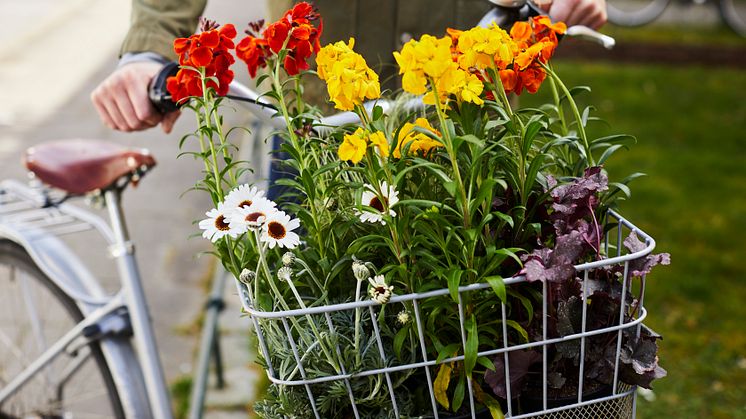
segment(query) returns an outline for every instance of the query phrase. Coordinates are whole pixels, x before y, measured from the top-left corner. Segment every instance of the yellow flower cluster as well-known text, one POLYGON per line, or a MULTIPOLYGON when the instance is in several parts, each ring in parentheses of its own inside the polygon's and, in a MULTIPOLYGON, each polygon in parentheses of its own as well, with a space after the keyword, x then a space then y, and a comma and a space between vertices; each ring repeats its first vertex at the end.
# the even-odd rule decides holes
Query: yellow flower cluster
POLYGON ((355 39, 350 37, 349 43, 345 43, 341 41, 327 45, 320 49, 316 59, 318 76, 326 81, 328 93, 336 108, 345 111, 353 110, 356 105, 362 104, 365 99, 377 99, 381 95, 379 79, 378 75, 368 67, 364 58, 353 50, 355 39))
POLYGON ((462 32, 458 38, 458 43, 457 47, 460 54, 458 58, 458 62, 460 67, 465 70, 472 68, 483 70, 487 68, 496 66, 500 69, 505 69, 508 65, 512 63, 514 55, 518 52, 518 46, 512 39, 508 33, 494 23, 488 28, 478 27, 462 32))
POLYGON ((399 132, 399 140, 396 148, 392 154, 397 159, 401 158, 402 150, 408 147, 408 154, 416 154, 425 155, 429 153, 431 149, 442 146, 443 144, 424 133, 414 129, 417 127, 424 129, 440 137, 440 133, 432 127, 427 119, 423 118, 417 118, 414 124, 410 123, 406 123, 399 132))
POLYGON ((451 48, 453 43, 449 37, 437 38, 430 35, 424 35, 418 40, 412 40, 405 44, 400 52, 394 52, 394 56, 400 68, 399 72, 402 76, 402 86, 405 91, 419 95, 427 93, 424 99, 425 103, 435 103, 434 91, 428 92, 428 81, 431 88, 437 91, 440 103, 446 104, 450 95, 455 95, 459 100, 482 104, 481 94, 483 89, 483 84, 477 76, 461 68, 453 59, 451 48))
POLYGON ((385 158, 389 156, 389 145, 387 140, 382 132, 377 132, 371 133, 362 128, 358 128, 354 133, 345 135, 343 141, 338 150, 338 155, 341 160, 346 161, 350 161, 354 164, 359 163, 364 157, 369 145, 377 148, 380 156, 385 158))

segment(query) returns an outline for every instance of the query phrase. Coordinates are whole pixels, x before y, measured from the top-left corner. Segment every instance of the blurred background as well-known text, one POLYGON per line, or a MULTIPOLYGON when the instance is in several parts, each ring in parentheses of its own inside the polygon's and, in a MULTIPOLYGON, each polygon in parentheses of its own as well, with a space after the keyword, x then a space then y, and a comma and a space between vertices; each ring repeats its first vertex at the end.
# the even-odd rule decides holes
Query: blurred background
MULTIPOLYGON (((673 0, 659 19, 642 27, 628 29, 609 24, 601 31, 617 38, 617 47, 611 51, 581 41, 565 42, 557 53, 556 68, 568 85, 589 85, 593 90, 580 101, 597 109, 595 115, 609 124, 595 124, 594 134, 626 133, 636 136, 639 143, 629 150, 620 150, 607 168, 616 181, 636 171, 649 175, 632 183, 632 199, 622 204, 623 214, 658 240, 658 250, 672 253, 672 266, 658 268, 648 279, 646 302, 649 313, 647 324, 665 337, 660 349, 661 365, 668 370, 668 377, 653 384, 656 388, 639 399, 638 412, 640 418, 746 418, 746 244, 740 240, 746 231, 746 99, 746 39, 729 30, 721 21, 715 3, 698 4, 673 0)), ((0 178, 25 178, 19 159, 23 150, 38 142, 63 138, 98 138, 152 150, 160 167, 125 197, 132 235, 136 242, 166 371, 179 411, 184 412, 201 311, 214 267, 208 258, 194 256, 207 248, 201 240, 188 240, 195 230, 191 222, 200 219, 209 203, 198 194, 180 195, 196 182, 200 166, 188 158, 177 159, 179 134, 193 131, 193 118, 182 117, 170 136, 156 129, 136 134, 114 133, 101 124, 89 100, 90 91, 116 66, 118 47, 129 25, 129 0, 0 0, 0 178)), ((229 304, 222 321, 229 388, 210 392, 208 417, 246 417, 260 375, 249 350, 248 322, 240 317, 237 299, 229 288, 226 292, 229 304)), ((206 16, 221 22, 233 22, 238 28, 266 14, 263 0, 210 2, 206 16)), ((115 287, 110 265, 104 258, 92 260, 93 269, 115 287)), ((536 97, 521 96, 522 104, 537 104, 548 98, 540 92, 536 97)), ((229 124, 251 124, 250 118, 236 111, 229 124)), ((248 144, 256 151, 262 144, 248 144)))

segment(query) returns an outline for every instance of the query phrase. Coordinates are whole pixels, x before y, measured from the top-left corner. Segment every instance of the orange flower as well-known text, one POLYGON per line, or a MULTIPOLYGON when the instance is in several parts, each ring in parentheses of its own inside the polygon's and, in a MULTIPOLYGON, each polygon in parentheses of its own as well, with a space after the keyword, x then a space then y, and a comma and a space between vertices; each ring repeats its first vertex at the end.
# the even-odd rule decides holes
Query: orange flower
POLYGON ((528 42, 533 34, 533 31, 529 23, 524 21, 519 21, 514 24, 510 31, 511 38, 517 42, 528 42))

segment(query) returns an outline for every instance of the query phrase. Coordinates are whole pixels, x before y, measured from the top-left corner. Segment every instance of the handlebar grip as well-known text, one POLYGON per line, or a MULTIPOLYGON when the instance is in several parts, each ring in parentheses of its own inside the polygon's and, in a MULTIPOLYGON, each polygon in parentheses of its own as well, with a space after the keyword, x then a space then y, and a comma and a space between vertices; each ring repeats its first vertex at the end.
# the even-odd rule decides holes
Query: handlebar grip
POLYGON ((178 105, 173 102, 171 94, 168 91, 166 87, 168 78, 175 75, 179 69, 179 64, 175 62, 169 62, 163 66, 157 75, 150 82, 148 90, 148 96, 154 107, 162 114, 167 114, 178 110, 178 105))

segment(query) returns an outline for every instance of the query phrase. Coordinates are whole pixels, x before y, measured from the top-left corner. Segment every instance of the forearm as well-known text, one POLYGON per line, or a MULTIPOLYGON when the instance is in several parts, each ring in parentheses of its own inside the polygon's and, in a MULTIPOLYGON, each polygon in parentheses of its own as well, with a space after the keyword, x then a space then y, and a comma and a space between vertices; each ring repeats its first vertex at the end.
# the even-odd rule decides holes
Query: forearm
POLYGON ((132 0, 132 12, 130 28, 120 51, 120 56, 125 53, 150 51, 171 59, 176 59, 175 54, 172 49, 173 40, 178 37, 184 37, 194 33, 200 16, 203 12, 206 4, 206 0, 132 0))

